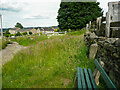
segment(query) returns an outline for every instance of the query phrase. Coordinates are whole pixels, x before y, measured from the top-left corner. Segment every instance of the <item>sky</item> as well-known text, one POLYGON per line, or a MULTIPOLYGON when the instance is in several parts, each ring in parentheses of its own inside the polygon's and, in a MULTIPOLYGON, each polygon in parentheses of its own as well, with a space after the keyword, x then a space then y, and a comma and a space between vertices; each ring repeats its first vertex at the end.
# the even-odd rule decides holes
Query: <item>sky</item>
MULTIPOLYGON (((58 14, 58 10, 60 7, 61 0, 0 0, 0 14, 2 14, 3 26, 3 28, 13 28, 17 22, 19 22, 25 27, 38 27, 53 26, 57 26, 58 24, 57 19, 56 19, 58 14)), ((100 7, 103 8, 104 14, 105 17, 105 14, 108 10, 108 1, 110 2, 113 1, 120 1, 120 0, 97 0, 99 3, 100 1, 100 7)))

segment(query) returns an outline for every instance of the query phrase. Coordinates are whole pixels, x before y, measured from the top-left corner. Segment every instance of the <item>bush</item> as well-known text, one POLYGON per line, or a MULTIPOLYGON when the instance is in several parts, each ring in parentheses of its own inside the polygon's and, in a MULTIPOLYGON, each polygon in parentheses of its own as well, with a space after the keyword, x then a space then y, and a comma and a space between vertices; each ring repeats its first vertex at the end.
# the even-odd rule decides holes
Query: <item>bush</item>
POLYGON ((42 32, 40 32, 40 35, 42 35, 42 32))
POLYGON ((54 32, 58 32, 58 29, 55 29, 54 32))
POLYGON ((27 32, 24 32, 21 34, 26 35, 27 35, 27 32))
POLYGON ((32 35, 32 32, 29 32, 30 35, 32 35))
POLYGON ((9 37, 14 36, 14 34, 9 34, 9 37))
POLYGON ((5 37, 9 37, 10 33, 9 34, 9 30, 7 30, 4 35, 5 37))
POLYGON ((71 29, 68 29, 68 32, 71 32, 71 29))
POLYGON ((8 44, 12 43, 11 42, 7 40, 2 39, 1 41, 0 39, 0 50, 5 48, 7 45, 8 44))
POLYGON ((22 33, 18 32, 14 35, 17 36, 21 36, 21 34, 22 33))
POLYGON ((9 34, 4 34, 5 37, 9 37, 9 34))

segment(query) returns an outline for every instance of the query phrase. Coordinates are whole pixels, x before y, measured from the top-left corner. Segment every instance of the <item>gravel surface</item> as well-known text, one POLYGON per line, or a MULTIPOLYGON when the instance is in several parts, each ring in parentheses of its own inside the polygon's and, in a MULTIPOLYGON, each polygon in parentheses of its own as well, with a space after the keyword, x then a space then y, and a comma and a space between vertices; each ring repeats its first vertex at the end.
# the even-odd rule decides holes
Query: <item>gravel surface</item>
POLYGON ((22 49, 25 49, 26 47, 20 45, 16 42, 11 43, 13 44, 8 44, 6 48, 1 50, 0 51, 0 67, 4 64, 12 59, 16 53, 22 49))

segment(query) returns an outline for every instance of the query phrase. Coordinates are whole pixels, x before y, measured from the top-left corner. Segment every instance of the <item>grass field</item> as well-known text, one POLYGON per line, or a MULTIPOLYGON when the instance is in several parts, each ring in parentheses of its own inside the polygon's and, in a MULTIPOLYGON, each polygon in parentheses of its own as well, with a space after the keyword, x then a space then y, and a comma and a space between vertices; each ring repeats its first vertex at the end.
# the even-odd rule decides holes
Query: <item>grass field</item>
POLYGON ((74 79, 77 69, 78 65, 79 66, 83 68, 88 67, 94 70, 95 66, 94 65, 93 60, 88 60, 87 56, 88 52, 88 49, 84 42, 83 35, 76 36, 66 35, 64 36, 62 36, 52 37, 47 40, 43 41, 38 42, 40 43, 35 44, 24 50, 17 53, 12 60, 4 65, 3 66, 2 70, 3 72, 3 88, 72 88, 74 79))

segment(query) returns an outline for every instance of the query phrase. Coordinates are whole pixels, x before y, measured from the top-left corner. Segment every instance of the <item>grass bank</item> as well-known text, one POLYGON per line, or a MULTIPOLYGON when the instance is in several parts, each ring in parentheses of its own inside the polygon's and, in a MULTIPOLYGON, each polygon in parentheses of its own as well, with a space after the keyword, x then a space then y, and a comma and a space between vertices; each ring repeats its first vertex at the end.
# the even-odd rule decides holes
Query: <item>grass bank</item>
POLYGON ((3 73, 2 72, 3 78, 3 88, 72 88, 74 79, 77 69, 78 65, 79 66, 83 68, 88 67, 94 70, 94 65, 93 60, 88 60, 87 56, 88 52, 88 49, 84 42, 83 37, 84 39, 83 35, 76 36, 66 35, 65 36, 51 37, 53 38, 43 41, 42 41, 35 45, 33 45, 25 50, 18 52, 11 61, 5 64, 2 69, 3 73))

